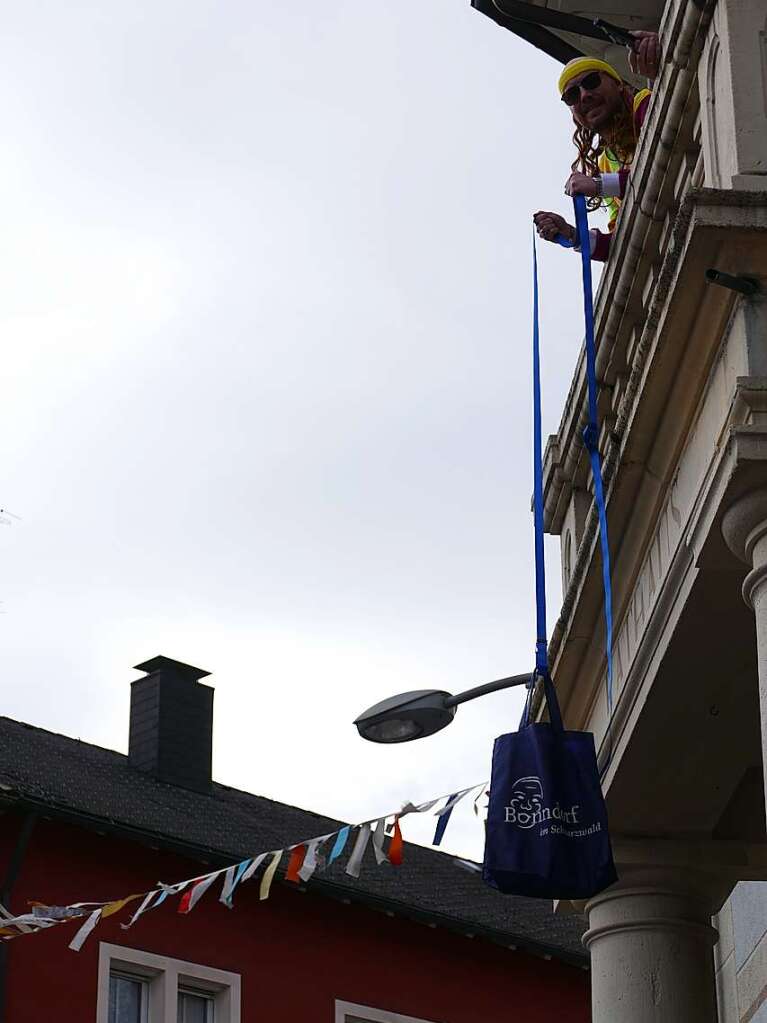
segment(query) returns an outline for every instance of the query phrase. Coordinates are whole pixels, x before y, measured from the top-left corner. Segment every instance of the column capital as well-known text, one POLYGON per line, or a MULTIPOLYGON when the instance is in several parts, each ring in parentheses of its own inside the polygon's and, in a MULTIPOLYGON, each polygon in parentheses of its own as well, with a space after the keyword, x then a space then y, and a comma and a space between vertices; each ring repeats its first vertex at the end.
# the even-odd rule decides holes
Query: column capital
POLYGON ((678 927, 695 932, 706 941, 715 941, 716 936, 710 922, 731 891, 733 884, 705 871, 675 866, 653 866, 646 864, 620 868, 620 880, 591 899, 584 906, 592 926, 583 939, 587 946, 604 931, 654 929, 672 930, 678 927))
POLYGON ((752 567, 744 581, 742 590, 744 601, 753 609, 756 592, 767 579, 767 487, 749 492, 741 497, 730 506, 723 516, 721 526, 722 534, 729 548, 739 559, 752 567))
POLYGON ((716 1009, 712 948, 718 936, 711 924, 711 916, 719 895, 716 882, 700 871, 644 866, 622 870, 620 881, 587 902, 589 928, 583 939, 591 955, 593 1023, 682 1023, 716 1023, 716 1009))
POLYGON ((767 487, 749 492, 737 500, 728 508, 723 517, 721 527, 723 536, 729 548, 741 561, 751 565, 753 550, 760 537, 767 532, 767 487))

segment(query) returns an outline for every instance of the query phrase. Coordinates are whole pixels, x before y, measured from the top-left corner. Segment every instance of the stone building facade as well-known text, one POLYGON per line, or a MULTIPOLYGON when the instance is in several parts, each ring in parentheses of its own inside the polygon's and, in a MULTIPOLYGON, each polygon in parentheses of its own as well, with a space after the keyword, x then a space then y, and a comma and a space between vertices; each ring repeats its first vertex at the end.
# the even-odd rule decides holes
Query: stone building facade
MULTIPOLYGON (((584 906, 590 926, 584 938, 591 955, 594 1023, 763 1023, 767 1020, 767 845, 765 826, 767 722, 767 7, 763 0, 616 0, 608 6, 589 0, 586 10, 566 1, 553 6, 591 17, 603 16, 629 27, 660 27, 664 59, 632 170, 630 187, 595 301, 601 435, 613 568, 615 678, 613 713, 608 716, 601 565, 589 462, 579 434, 586 422, 586 377, 582 350, 558 431, 548 442, 545 460, 546 530, 561 537, 565 599, 549 652, 567 726, 596 734, 620 882, 584 906), (731 275, 750 295, 713 282, 709 270, 731 275)), ((569 41, 626 69, 623 51, 569 36, 569 41)))

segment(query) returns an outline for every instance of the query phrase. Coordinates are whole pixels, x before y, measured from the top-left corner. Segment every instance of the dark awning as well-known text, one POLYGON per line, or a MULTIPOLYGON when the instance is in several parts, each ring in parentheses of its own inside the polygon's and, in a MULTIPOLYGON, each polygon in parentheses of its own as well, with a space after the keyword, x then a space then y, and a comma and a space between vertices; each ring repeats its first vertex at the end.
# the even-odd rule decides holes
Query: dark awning
POLYGON ((613 54, 619 58, 616 63, 626 65, 626 45, 631 43, 630 28, 645 27, 652 23, 651 18, 659 0, 635 0, 638 8, 625 16, 628 25, 624 27, 609 23, 599 17, 599 4, 591 17, 552 8, 525 0, 471 0, 471 5, 497 23, 563 64, 572 59, 586 54, 610 58, 613 54))
POLYGON ((501 26, 513 32, 518 36, 563 64, 570 60, 583 55, 583 52, 565 41, 541 24, 512 18, 502 13, 492 0, 471 0, 471 6, 489 17, 501 26))

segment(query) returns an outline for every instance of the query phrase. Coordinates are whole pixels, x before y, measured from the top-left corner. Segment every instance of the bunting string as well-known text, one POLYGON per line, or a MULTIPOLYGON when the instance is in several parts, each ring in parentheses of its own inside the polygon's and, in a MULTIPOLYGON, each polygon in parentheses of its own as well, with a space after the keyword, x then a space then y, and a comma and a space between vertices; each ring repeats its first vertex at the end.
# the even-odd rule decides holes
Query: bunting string
POLYGON ((169 898, 180 896, 177 913, 188 915, 217 881, 223 881, 218 901, 232 909, 237 888, 251 879, 265 863, 259 886, 259 900, 268 900, 275 876, 285 853, 289 855, 285 876, 287 883, 305 884, 341 857, 353 841, 345 872, 351 878, 359 878, 367 846, 371 844, 377 866, 401 866, 404 858, 404 844, 400 820, 409 814, 434 812, 437 822, 434 844, 440 845, 455 805, 471 794, 474 810, 478 814, 478 803, 489 783, 485 782, 417 804, 406 802, 399 811, 353 825, 344 825, 338 831, 314 837, 284 848, 260 853, 209 873, 169 884, 159 881, 151 890, 104 902, 80 902, 65 906, 54 906, 31 901, 31 912, 15 916, 5 912, 0 917, 0 938, 5 941, 75 920, 80 921, 80 926, 67 947, 78 952, 101 921, 138 902, 138 907, 121 927, 127 931, 144 914, 157 908, 169 898), (323 847, 332 842, 329 853, 323 853, 323 847))

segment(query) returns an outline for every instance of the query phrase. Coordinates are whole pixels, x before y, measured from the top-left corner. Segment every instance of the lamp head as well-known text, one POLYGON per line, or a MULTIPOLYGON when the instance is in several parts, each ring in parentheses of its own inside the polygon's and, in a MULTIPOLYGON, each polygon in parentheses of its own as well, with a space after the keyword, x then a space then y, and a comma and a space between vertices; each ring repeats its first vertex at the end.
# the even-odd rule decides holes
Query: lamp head
POLYGON ((408 741, 435 733, 448 725, 455 715, 455 706, 445 706, 445 700, 451 696, 448 692, 436 690, 419 690, 405 693, 386 699, 364 711, 354 722, 361 737, 374 742, 391 744, 408 741))

